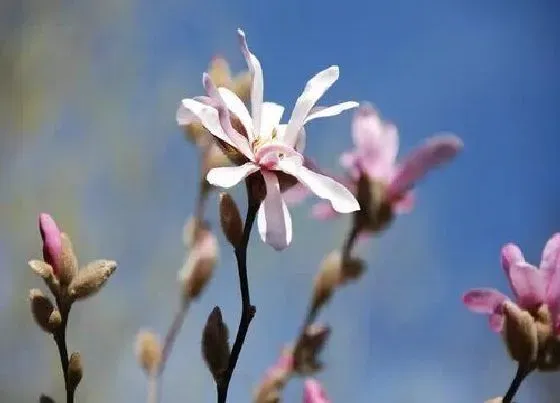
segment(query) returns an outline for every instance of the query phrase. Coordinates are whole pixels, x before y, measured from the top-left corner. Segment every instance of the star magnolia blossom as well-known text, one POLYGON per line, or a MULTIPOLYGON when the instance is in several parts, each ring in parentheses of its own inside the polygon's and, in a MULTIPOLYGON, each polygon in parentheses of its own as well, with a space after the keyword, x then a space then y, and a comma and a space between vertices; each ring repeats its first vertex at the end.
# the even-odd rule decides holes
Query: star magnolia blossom
MULTIPOLYGON (((550 238, 544 248, 539 268, 527 263, 519 247, 511 243, 504 246, 501 253, 501 263, 507 277, 515 298, 515 303, 521 308, 533 313, 544 304, 550 311, 553 325, 557 333, 560 329, 560 232, 550 238)), ((503 326, 503 304, 510 299, 497 290, 489 288, 471 289, 463 296, 463 300, 468 309, 476 313, 480 313, 489 315, 490 326, 493 331, 500 332, 503 326)))
POLYGON ((263 102, 263 74, 259 60, 249 51, 244 32, 238 30, 242 50, 252 76, 251 99, 251 114, 242 101, 231 91, 224 87, 216 88, 208 74, 203 74, 203 83, 208 96, 191 99, 183 99, 177 115, 179 120, 187 121, 194 115, 204 127, 217 138, 238 150, 248 161, 240 166, 213 168, 207 175, 208 182, 216 186, 227 188, 234 186, 251 174, 258 172, 262 174, 266 187, 266 196, 259 208, 257 222, 261 238, 279 251, 288 246, 292 238, 292 225, 290 216, 280 190, 280 185, 277 173, 282 172, 292 176, 318 196, 329 201, 333 209, 340 213, 349 213, 359 209, 359 204, 351 192, 331 178, 315 172, 304 166, 303 152, 305 141, 304 125, 311 120, 318 118, 337 115, 344 111, 358 106, 357 102, 346 102, 326 108, 313 108, 315 104, 324 93, 338 79, 339 71, 338 66, 332 66, 314 76, 306 85, 301 95, 297 100, 291 116, 287 124, 279 124, 284 111, 283 106, 270 102, 263 102), (240 121, 248 137, 238 132, 231 124, 230 112, 240 121))
MULTIPOLYGON (((396 159, 399 146, 399 138, 396 126, 381 119, 377 111, 369 104, 362 104, 354 115, 352 127, 352 135, 355 148, 350 152, 342 153, 340 163, 348 172, 347 186, 356 194, 357 190, 357 182, 362 174, 385 185, 386 193, 385 198, 391 205, 394 212, 401 213, 409 212, 413 208, 414 200, 411 189, 415 183, 435 167, 452 159, 462 149, 462 141, 455 135, 438 135, 429 139, 404 160, 402 164, 397 164, 396 159)), ((338 214, 328 204, 318 203, 313 207, 313 214, 316 218, 323 219, 335 218, 338 214)))
POLYGON ((331 402, 328 398, 324 389, 320 383, 316 380, 310 378, 305 380, 304 388, 304 392, 303 403, 329 403, 331 402))

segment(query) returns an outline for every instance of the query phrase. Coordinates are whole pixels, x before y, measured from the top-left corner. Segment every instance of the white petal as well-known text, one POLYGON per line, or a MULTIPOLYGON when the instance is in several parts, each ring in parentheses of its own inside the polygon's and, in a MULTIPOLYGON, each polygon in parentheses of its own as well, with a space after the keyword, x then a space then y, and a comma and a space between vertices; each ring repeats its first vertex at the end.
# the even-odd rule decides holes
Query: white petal
POLYGON ((349 213, 360 209, 359 203, 348 189, 330 177, 314 172, 303 166, 296 163, 291 159, 284 159, 278 163, 278 168, 283 171, 295 177, 311 191, 321 198, 329 200, 334 210, 340 213, 349 213))
POLYGON ((302 127, 298 135, 297 142, 296 140, 295 148, 298 153, 303 154, 306 144, 306 132, 304 128, 302 127))
POLYGON ((248 46, 245 34, 241 29, 238 29, 238 34, 242 52, 246 60, 249 69, 252 75, 251 102, 251 113, 253 120, 253 128, 255 133, 259 133, 261 130, 261 110, 263 102, 264 81, 263 76, 263 72, 259 61, 254 54, 251 53, 248 46))
POLYGON ((218 91, 227 107, 231 112, 237 116, 245 128, 247 132, 250 143, 253 139, 253 126, 250 114, 242 100, 232 91, 224 87, 219 87, 218 91))
POLYGON ((209 183, 215 186, 226 188, 234 186, 249 175, 261 169, 253 163, 249 162, 240 166, 222 167, 212 168, 208 173, 206 178, 209 183))
POLYGON ((278 126, 281 119, 284 111, 284 107, 278 104, 271 102, 264 102, 262 106, 262 112, 261 131, 256 135, 260 138, 266 139, 270 139, 272 135, 274 129, 278 126))
POLYGON ((184 125, 188 125, 198 121, 200 120, 196 117, 196 115, 186 108, 181 104, 176 113, 176 120, 177 124, 181 126, 184 125))
POLYGON ((291 243, 292 237, 292 224, 291 217, 281 194, 277 175, 266 171, 262 171, 266 186, 267 194, 258 211, 257 222, 260 235, 263 241, 269 244, 278 251, 284 249, 291 243))
POLYGON ((354 101, 346 101, 348 102, 343 102, 336 105, 331 106, 327 107, 322 107, 314 108, 309 114, 305 120, 305 124, 306 123, 314 119, 319 118, 335 116, 347 110, 357 108, 359 105, 359 103, 354 101))
MULTIPOLYGON (((201 123, 211 134, 232 146, 237 148, 233 142, 223 129, 220 123, 219 114, 217 110, 211 106, 202 103, 193 99, 183 99, 180 109, 183 108, 187 111, 195 115, 199 119, 201 123)), ((187 113, 183 111, 180 113, 184 115, 187 113)))
POLYGON ((332 66, 318 73, 308 81, 302 93, 296 102, 286 130, 285 137, 287 144, 295 145, 299 131, 304 124, 309 113, 315 104, 339 77, 339 70, 338 66, 332 66))

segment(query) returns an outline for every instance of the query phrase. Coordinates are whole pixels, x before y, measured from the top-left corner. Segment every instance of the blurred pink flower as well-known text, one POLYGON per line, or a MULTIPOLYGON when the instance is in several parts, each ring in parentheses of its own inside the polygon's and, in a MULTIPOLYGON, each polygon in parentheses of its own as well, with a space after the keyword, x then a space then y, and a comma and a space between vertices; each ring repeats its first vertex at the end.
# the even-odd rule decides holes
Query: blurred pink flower
POLYGON ((304 388, 304 392, 303 403, 330 403, 330 402, 323 387, 317 380, 310 378, 305 380, 304 388))
MULTIPOLYGON (((462 142, 457 136, 449 134, 433 136, 413 152, 399 165, 396 161, 399 145, 398 131, 394 124, 383 121, 376 110, 369 104, 363 103, 355 113, 352 126, 352 135, 355 148, 351 151, 343 153, 340 158, 340 163, 346 170, 354 186, 347 185, 355 194, 357 190, 356 183, 363 174, 370 179, 382 183, 385 187, 385 198, 391 205, 394 212, 403 213, 410 212, 414 204, 414 198, 411 190, 418 180, 422 179, 429 171, 453 158, 462 148, 462 142)), ((335 218, 338 214, 325 203, 318 203, 313 209, 312 214, 319 219, 335 218)))
POLYGON ((291 218, 281 193, 279 180, 277 173, 282 172, 295 178, 312 192, 321 198, 328 200, 333 209, 340 213, 349 213, 359 209, 359 204, 351 192, 331 178, 309 169, 304 163, 303 151, 305 144, 305 136, 304 125, 311 120, 318 118, 338 115, 345 110, 357 107, 357 102, 344 102, 327 108, 313 109, 314 105, 339 77, 339 66, 332 66, 316 74, 306 85, 301 95, 297 100, 291 116, 287 124, 279 124, 285 108, 272 102, 263 102, 263 74, 259 60, 249 51, 244 32, 238 30, 242 50, 252 75, 251 102, 251 112, 249 112, 239 97, 230 90, 224 87, 217 88, 207 74, 203 74, 203 83, 208 96, 189 99, 183 99, 177 115, 179 121, 188 121, 194 115, 210 133, 244 155, 247 162, 239 166, 212 168, 206 178, 213 185, 225 188, 234 186, 251 174, 258 172, 262 174, 266 187, 266 196, 259 208, 257 220, 260 235, 263 240, 278 250, 284 249, 290 244, 292 237, 292 227, 291 218), (246 138, 231 125, 230 112, 237 117, 246 131, 246 138))
POLYGON ((59 272, 59 261, 62 251, 62 244, 61 233, 54 220, 48 213, 41 213, 39 216, 39 228, 43 244, 43 260, 52 266, 54 275, 57 276, 59 272))
MULTIPOLYGON (((519 247, 511 243, 504 246, 501 252, 501 263, 511 287, 516 304, 523 309, 534 312, 543 304, 547 306, 550 311, 553 325, 557 332, 560 328, 560 233, 556 233, 549 239, 544 248, 539 268, 527 263, 519 247)), ((463 301, 470 311, 489 315, 490 325, 493 331, 497 332, 501 331, 503 324, 503 312, 502 307, 504 302, 510 299, 506 296, 493 288, 470 289, 463 297, 463 301)))

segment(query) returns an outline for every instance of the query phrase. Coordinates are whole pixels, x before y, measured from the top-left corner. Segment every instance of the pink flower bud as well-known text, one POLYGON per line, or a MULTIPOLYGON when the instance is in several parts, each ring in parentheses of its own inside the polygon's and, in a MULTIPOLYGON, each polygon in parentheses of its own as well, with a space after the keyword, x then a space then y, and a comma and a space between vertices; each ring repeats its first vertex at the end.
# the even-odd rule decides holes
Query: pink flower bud
POLYGON ((306 379, 304 387, 304 396, 303 403, 331 403, 327 396, 321 384, 317 380, 313 379, 306 379))
POLYGON ((62 244, 61 233, 54 220, 48 213, 41 213, 39 216, 39 228, 43 244, 43 260, 52 266, 54 275, 57 276, 59 271, 58 263, 62 250, 62 244))

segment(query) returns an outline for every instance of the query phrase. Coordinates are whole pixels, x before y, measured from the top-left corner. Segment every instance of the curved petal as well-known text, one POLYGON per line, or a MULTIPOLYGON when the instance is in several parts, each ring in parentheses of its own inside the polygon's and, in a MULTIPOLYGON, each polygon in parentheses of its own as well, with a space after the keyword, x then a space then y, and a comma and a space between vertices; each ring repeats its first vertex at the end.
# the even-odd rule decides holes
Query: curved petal
POLYGON ((329 202, 319 202, 312 206, 311 214, 313 218, 320 220, 326 220, 333 219, 339 216, 340 214, 334 210, 329 202))
POLYGON ((543 250, 540 266, 541 269, 548 270, 555 270, 559 269, 560 263, 560 233, 556 233, 548 240, 543 250))
POLYGON ((247 132, 250 143, 253 139, 253 125, 251 117, 245 105, 241 99, 232 91, 224 87, 218 88, 219 93, 228 109, 236 116, 237 116, 245 128, 247 132))
POLYGON ((213 107, 192 99, 183 99, 176 115, 187 116, 190 114, 194 115, 209 132, 216 137, 234 147, 237 147, 230 137, 226 133, 222 127, 219 116, 218 110, 213 107))
MULTIPOLYGON (((262 105, 262 110, 261 114, 262 118, 261 123, 261 128, 260 132, 254 134, 257 138, 261 138, 265 140, 272 138, 273 133, 275 129, 279 126, 280 121, 284 112, 284 107, 280 105, 273 102, 264 102, 262 105)), ((277 133, 278 138, 280 139, 279 133, 277 133)))
POLYGON ((179 126, 188 125, 189 125, 198 121, 198 119, 196 115, 190 110, 183 106, 182 102, 176 112, 176 121, 179 126))
POLYGON ((546 273, 525 262, 516 261, 509 269, 509 273, 512 289, 517 299, 518 304, 524 308, 532 308, 545 302, 547 285, 546 280, 546 273))
POLYGON ((267 191, 266 196, 260 206, 258 211, 257 222, 260 236, 262 240, 278 251, 285 249, 291 243, 292 237, 292 222, 289 212, 280 192, 279 182, 276 174, 266 171, 262 171, 267 191))
POLYGON ((500 313, 497 313, 489 315, 489 325, 492 331, 498 333, 502 331, 504 324, 504 315, 500 313))
POLYGON ((212 168, 208 173, 206 179, 212 185, 224 188, 229 188, 237 184, 249 175, 257 171, 261 168, 250 161, 240 166, 233 166, 212 168))
POLYGON ((483 314, 495 314, 501 312, 500 308, 504 301, 509 299, 503 294, 495 289, 487 288, 480 288, 478 289, 473 289, 466 292, 463 296, 463 302, 470 311, 483 314))
POLYGON ((408 190, 431 170, 440 165, 452 159, 462 148, 462 142, 457 136, 451 135, 443 135, 434 137, 428 140, 408 157, 400 167, 388 188, 388 195, 398 195, 408 190))
POLYGON ((286 143, 294 146, 297 141, 297 137, 300 130, 304 124, 309 113, 315 104, 334 83, 339 78, 339 70, 338 66, 334 65, 318 73, 308 81, 302 93, 296 102, 291 116, 286 128, 285 139, 286 143))
POLYGON ((359 103, 354 101, 347 101, 332 106, 326 107, 318 107, 314 108, 307 116, 303 122, 306 123, 314 119, 326 117, 330 117, 338 115, 343 112, 347 110, 357 108, 359 105, 359 103))
POLYGON ((321 198, 329 200, 336 211, 340 213, 349 213, 360 209, 359 204, 353 194, 345 187, 328 176, 316 173, 301 165, 295 163, 293 159, 283 159, 278 164, 278 169, 295 177, 300 182, 306 186, 315 194, 321 198))
POLYGON ((361 104, 359 108, 355 112, 352 121, 352 136, 354 144, 358 150, 377 150, 381 148, 381 139, 383 131, 383 122, 378 112, 371 104, 366 102, 361 104))
POLYGON ((509 277, 510 267, 514 264, 518 262, 525 262, 524 256, 522 252, 518 246, 512 243, 508 243, 502 247, 501 252, 501 264, 503 269, 509 277))
POLYGON ((264 87, 264 83, 263 72, 259 61, 255 55, 250 52, 247 42, 245 33, 240 29, 238 29, 238 35, 241 47, 241 51, 245 58, 250 72, 252 76, 252 85, 250 94, 251 98, 251 113, 253 120, 253 127, 254 133, 261 133, 261 122, 264 87))
POLYGON ((331 400, 327 396, 325 391, 323 387, 317 380, 311 378, 305 379, 304 388, 304 392, 303 403, 331 403, 331 400))
POLYGON ((540 270, 546 271, 545 272, 547 283, 546 298, 547 304, 551 307, 551 311, 559 312, 560 306, 560 233, 556 233, 548 241, 544 248, 541 261, 540 270))

